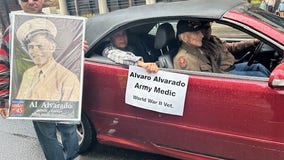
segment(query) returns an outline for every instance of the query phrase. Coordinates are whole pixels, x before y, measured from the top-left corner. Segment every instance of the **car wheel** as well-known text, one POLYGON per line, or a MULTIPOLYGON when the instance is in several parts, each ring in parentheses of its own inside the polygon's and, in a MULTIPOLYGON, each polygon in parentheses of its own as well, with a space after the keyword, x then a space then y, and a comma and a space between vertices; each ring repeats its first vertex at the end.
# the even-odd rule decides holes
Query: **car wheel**
MULTIPOLYGON (((79 147, 79 154, 81 154, 87 152, 92 147, 93 143, 97 143, 96 142, 95 134, 96 135, 90 122, 86 115, 83 113, 81 117, 81 121, 80 122, 77 126, 77 132, 79 147)), ((62 144, 62 141, 61 136, 59 131, 57 129, 57 133, 56 133, 58 141, 62 144)))
POLYGON ((85 114, 83 113, 81 117, 81 121, 80 124, 77 125, 77 132, 79 144, 79 153, 81 154, 87 151, 91 148, 92 144, 95 143, 95 133, 91 124, 89 120, 85 114))

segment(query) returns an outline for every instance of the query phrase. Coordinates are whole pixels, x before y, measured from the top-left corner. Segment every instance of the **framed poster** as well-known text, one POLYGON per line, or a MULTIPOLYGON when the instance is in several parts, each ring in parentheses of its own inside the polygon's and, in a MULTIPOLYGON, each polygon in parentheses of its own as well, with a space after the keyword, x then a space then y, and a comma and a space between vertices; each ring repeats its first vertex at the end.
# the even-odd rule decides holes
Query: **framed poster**
POLYGON ((83 50, 85 29, 85 18, 80 17, 53 15, 18 13, 11 13, 11 34, 11 78, 10 88, 9 111, 9 119, 16 119, 46 120, 53 121, 79 121, 81 113, 81 103, 83 75, 83 68, 84 54, 83 50))

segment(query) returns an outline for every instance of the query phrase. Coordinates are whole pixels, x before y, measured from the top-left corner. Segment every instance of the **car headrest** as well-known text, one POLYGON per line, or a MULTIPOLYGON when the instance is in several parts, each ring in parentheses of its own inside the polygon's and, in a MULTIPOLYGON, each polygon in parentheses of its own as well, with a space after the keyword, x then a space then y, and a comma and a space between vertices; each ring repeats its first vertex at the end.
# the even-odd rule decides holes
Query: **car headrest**
POLYGON ((165 47, 172 39, 175 39, 175 32, 171 24, 169 23, 164 23, 158 27, 156 34, 155 41, 154 45, 155 49, 161 49, 165 47))

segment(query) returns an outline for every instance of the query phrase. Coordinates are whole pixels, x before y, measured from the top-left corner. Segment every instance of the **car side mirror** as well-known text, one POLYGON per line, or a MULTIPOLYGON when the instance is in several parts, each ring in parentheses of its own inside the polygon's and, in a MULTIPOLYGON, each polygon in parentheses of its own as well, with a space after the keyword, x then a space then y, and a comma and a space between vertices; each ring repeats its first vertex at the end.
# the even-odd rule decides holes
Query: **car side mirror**
POLYGON ((269 78, 269 82, 268 83, 269 87, 274 88, 280 88, 284 87, 284 62, 283 62, 280 64, 274 69, 269 78))

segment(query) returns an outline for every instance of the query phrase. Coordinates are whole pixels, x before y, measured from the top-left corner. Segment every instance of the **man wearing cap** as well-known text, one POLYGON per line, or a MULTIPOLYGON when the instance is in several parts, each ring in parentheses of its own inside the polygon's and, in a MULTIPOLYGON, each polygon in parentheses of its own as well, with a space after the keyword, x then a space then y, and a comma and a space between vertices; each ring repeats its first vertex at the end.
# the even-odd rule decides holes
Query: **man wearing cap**
POLYGON ((211 30, 207 30, 210 28, 204 23, 198 22, 191 22, 182 20, 177 23, 177 33, 179 38, 182 42, 182 46, 180 48, 178 54, 174 58, 174 68, 179 69, 210 72, 219 73, 229 73, 239 75, 253 76, 264 77, 268 77, 270 73, 263 65, 259 64, 252 64, 251 66, 247 66, 247 63, 235 64, 235 59, 233 55, 229 51, 237 50, 247 48, 259 42, 254 40, 252 41, 236 43, 227 44, 226 47, 220 39, 215 39, 215 41, 209 42, 211 35, 211 30))
POLYGON ((177 69, 189 70, 196 71, 215 72, 216 70, 216 66, 211 64, 210 59, 210 55, 209 55, 201 49, 202 43, 203 35, 201 31, 203 25, 199 22, 190 22, 186 20, 180 20, 177 25, 177 34, 179 39, 182 43, 177 54, 174 58, 174 68, 177 69))
MULTIPOLYGON (((77 134, 76 129, 76 124, 66 123, 59 123, 44 121, 33 121, 34 127, 42 149, 44 153, 47 160, 69 160, 73 159, 78 156, 79 147, 77 134), (62 145, 58 142, 56 134, 57 130, 61 133, 62 145)), ((42 14, 42 9, 44 4, 44 0, 19 0, 19 3, 22 9, 27 13, 42 14)), ((9 28, 4 35, 5 45, 1 46, 1 50, 5 51, 7 58, 9 55, 8 44, 10 36, 9 35, 9 28)), ((8 116, 7 108, 3 108, 5 105, 1 105, 0 112, 1 116, 4 117, 8 116)), ((44 59, 34 57, 34 63, 37 64, 43 63, 44 59)), ((26 47, 32 47, 29 49, 34 50, 39 49, 39 46, 35 43, 26 47)), ((85 41, 84 47, 84 51, 88 50, 88 45, 85 41)), ((37 41, 35 36, 30 36, 31 40, 37 41)), ((48 44, 51 49, 52 46, 52 42, 47 41, 48 44)), ((7 69, 0 71, 3 72, 9 71, 8 65, 7 69)), ((50 70, 45 70, 44 74, 50 70)), ((1 74, 0 81, 3 79, 1 74)), ((42 37, 41 40, 48 37, 42 37)), ((1 104, 5 101, 2 99, 1 104)), ((9 60, 5 61, 9 64, 9 60)), ((1 92, 4 89, 0 88, 1 92)), ((56 64, 55 61, 51 63, 56 64)), ((66 96, 69 97, 71 100, 71 96, 66 96)), ((6 95, 8 96, 8 92, 6 95)))

